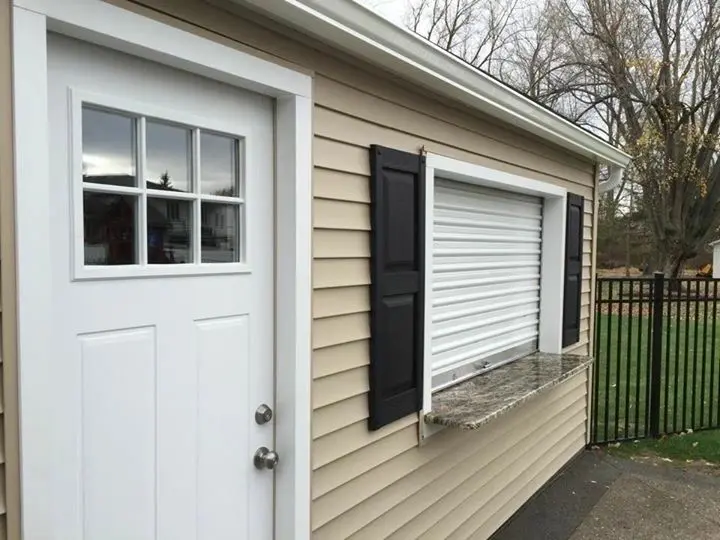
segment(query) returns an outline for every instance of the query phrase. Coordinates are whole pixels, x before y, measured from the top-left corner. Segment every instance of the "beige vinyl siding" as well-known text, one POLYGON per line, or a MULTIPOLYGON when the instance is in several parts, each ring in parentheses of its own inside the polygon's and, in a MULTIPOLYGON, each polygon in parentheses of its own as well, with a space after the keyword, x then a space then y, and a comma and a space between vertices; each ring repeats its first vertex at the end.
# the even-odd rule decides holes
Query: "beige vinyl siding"
MULTIPOLYGON (((486 538, 585 445, 586 436, 587 376, 583 373, 479 432, 468 434, 446 430, 432 437, 424 447, 418 447, 416 418, 404 419, 376 432, 368 432, 366 394, 366 358, 343 358, 335 343, 346 338, 334 332, 326 318, 332 317, 347 328, 346 314, 369 308, 369 287, 357 287, 355 275, 349 282, 316 280, 313 315, 315 319, 313 332, 333 332, 326 337, 314 335, 312 523, 315 539, 444 538, 486 538)), ((558 184, 585 197, 581 340, 567 350, 584 354, 588 352, 593 232, 593 168, 589 163, 580 171, 566 164, 518 170, 519 158, 512 164, 476 152, 489 150, 464 132, 406 110, 318 75, 316 81, 314 208, 314 258, 328 270, 335 264, 350 265, 352 260, 361 260, 368 272, 369 234, 369 145, 375 143, 411 151, 426 150, 558 184), (344 95, 358 98, 324 102, 322 97, 344 95), (343 111, 328 111, 327 104, 343 111)), ((365 329, 366 320, 356 319, 358 335, 365 329)), ((367 340, 362 339, 362 354, 367 355, 367 340)))
POLYGON ((16 342, 16 332, 14 212, 12 90, 12 76, 11 1, 5 0, 0 2, 0 127, 0 196, 0 317, 2 349, 0 356, 0 540, 8 538, 16 539, 20 537, 19 437, 18 430, 16 342))
MULTIPOLYGON (((578 343, 568 348, 567 352, 588 353, 593 232, 593 167, 588 163, 582 173, 564 170, 571 178, 560 179, 534 170, 519 170, 516 166, 496 161, 448 146, 436 144, 419 136, 401 133, 364 121, 362 130, 357 124, 358 120, 348 115, 335 115, 324 118, 334 123, 326 125, 318 120, 324 117, 318 112, 326 110, 319 104, 316 109, 315 165, 316 169, 314 183, 315 202, 314 207, 314 255, 316 267, 322 265, 322 277, 331 272, 336 262, 348 266, 359 267, 357 260, 361 260, 368 273, 369 233, 363 232, 369 229, 369 205, 362 203, 347 203, 348 199, 356 200, 369 194, 369 145, 375 143, 416 152, 421 146, 428 150, 557 184, 585 197, 583 256, 583 293, 581 301, 581 337, 578 343), (360 174, 365 174, 365 186, 361 183, 360 174), (348 144, 347 139, 351 139, 358 144, 348 144), (388 132, 395 134, 389 142, 388 132), (347 181, 349 194, 343 189, 347 181), (358 158, 358 152, 362 152, 363 158, 358 158)), ((317 76, 316 80, 317 100, 322 93, 319 89, 340 85, 339 83, 317 76)), ((316 283, 316 287, 340 287, 343 282, 316 283)), ((373 108, 356 112, 366 117, 373 108)), ((388 124, 394 123, 391 118, 384 121, 388 124)), ((337 298, 339 305, 343 299, 337 298)))
POLYGON ((594 165, 584 159, 503 126, 463 106, 451 106, 423 90, 397 80, 321 44, 222 0, 213 0, 212 5, 198 0, 111 0, 117 4, 218 41, 314 74, 313 268, 312 384, 312 532, 315 539, 448 538, 486 538, 586 443, 587 373, 581 373, 475 432, 462 433, 446 428, 418 446, 418 415, 411 415, 371 433, 367 428, 369 341, 370 230, 369 147, 373 143, 413 152, 425 150, 559 185, 585 198, 581 341, 567 350, 586 354, 589 349, 593 247, 594 165))
MULTIPOLYGON (((596 312, 594 308, 596 299, 596 280, 592 278, 591 285, 591 290, 588 295, 587 302, 590 318, 589 323, 591 336, 593 336, 596 318, 596 312)), ((592 399, 588 398, 588 415, 586 435, 586 443, 591 443, 591 419, 594 413, 592 399)), ((598 224, 598 214, 599 202, 597 197, 593 204, 592 223, 592 230, 597 232, 598 224)), ((590 369, 588 375, 588 397, 592 392, 592 386, 594 382, 594 370, 590 369)), ((592 257, 591 276, 595 276, 597 269, 597 257, 592 257)), ((593 235, 592 240, 591 249, 592 253, 596 253, 597 247, 597 235, 593 235)), ((595 174, 596 182, 599 178, 599 167, 596 165, 595 174)), ((594 350, 590 344, 588 344, 588 354, 594 354, 594 350)), ((583 295, 582 305, 586 303, 583 295)))
MULTIPOLYGON (((576 453, 584 443, 586 377, 581 375, 539 397, 531 406, 518 408, 499 421, 488 424, 478 431, 469 433, 447 429, 437 434, 423 447, 411 445, 404 451, 344 483, 328 493, 320 494, 324 484, 315 480, 324 468, 333 468, 334 463, 313 471, 314 499, 312 521, 316 531, 316 538, 384 538, 391 534, 406 538, 415 538, 421 534, 444 527, 444 534, 449 534, 453 526, 461 524, 459 505, 472 499, 473 494, 482 493, 492 498, 506 496, 511 500, 517 493, 507 489, 513 480, 534 463, 544 463, 544 458, 555 457, 564 450, 560 447, 566 442, 576 453), (546 451, 542 448, 547 442, 552 450, 546 451)), ((475 513, 483 506, 469 503, 475 513)), ((494 515, 484 515, 484 521, 492 522, 494 515)), ((545 470, 545 474, 551 475, 555 472, 545 470)), ((446 538, 440 534, 434 538, 446 538)))

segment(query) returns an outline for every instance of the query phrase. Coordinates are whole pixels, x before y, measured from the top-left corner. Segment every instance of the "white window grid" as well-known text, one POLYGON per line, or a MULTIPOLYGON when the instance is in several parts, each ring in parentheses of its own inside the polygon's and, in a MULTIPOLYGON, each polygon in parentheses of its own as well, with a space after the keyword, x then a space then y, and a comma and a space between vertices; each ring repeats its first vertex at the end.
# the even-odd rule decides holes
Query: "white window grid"
POLYGON ((199 118, 115 97, 110 97, 68 89, 73 110, 72 137, 74 150, 73 185, 75 279, 175 275, 248 272, 246 227, 247 217, 246 200, 247 138, 225 125, 209 125, 199 118), (82 172, 82 110, 84 106, 134 119, 134 151, 136 186, 131 187, 84 182, 82 172), (138 207, 135 220, 136 232, 136 263, 125 265, 85 265, 84 257, 83 192, 129 195, 136 197, 138 207), (145 176, 147 160, 146 127, 149 120, 190 130, 191 134, 190 151, 188 155, 191 189, 187 192, 148 188, 145 176), (169 200, 192 202, 191 234, 192 262, 176 264, 148 263, 147 212, 148 197, 169 200), (200 140, 203 133, 232 138, 235 142, 234 172, 236 176, 237 197, 202 193, 200 140), (236 238, 236 262, 202 262, 202 203, 213 203, 237 207, 236 238))

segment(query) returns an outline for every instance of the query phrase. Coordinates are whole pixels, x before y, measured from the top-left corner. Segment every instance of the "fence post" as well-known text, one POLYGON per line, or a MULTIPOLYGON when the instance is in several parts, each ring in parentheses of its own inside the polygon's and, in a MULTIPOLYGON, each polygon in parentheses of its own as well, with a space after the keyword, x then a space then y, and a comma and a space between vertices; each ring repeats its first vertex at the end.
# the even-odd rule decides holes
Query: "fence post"
POLYGON ((661 386, 662 341, 663 305, 665 277, 663 272, 656 272, 653 279, 652 317, 651 357, 650 374, 649 431, 650 437, 658 437, 660 434, 660 408, 661 386))

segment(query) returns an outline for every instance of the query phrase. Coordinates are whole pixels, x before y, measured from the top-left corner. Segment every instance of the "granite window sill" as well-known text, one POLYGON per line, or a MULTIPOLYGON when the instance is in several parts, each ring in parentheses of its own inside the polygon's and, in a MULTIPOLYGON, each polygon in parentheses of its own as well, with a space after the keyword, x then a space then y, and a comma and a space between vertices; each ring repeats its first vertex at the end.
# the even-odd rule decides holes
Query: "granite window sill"
POLYGON ((587 356, 535 353, 528 356, 472 378, 458 384, 435 393, 432 397, 432 411, 426 414, 424 419, 426 423, 454 427, 464 430, 474 430, 508 412, 514 408, 586 369, 592 362, 592 358, 587 356))

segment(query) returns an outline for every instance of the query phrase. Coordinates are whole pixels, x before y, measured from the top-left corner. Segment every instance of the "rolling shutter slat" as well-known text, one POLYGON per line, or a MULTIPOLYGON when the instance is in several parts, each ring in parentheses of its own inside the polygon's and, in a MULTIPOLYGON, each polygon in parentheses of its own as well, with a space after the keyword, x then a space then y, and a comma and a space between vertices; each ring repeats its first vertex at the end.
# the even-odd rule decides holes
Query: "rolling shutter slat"
POLYGON ((539 311, 542 217, 542 199, 436 178, 434 202, 432 289, 432 328, 431 345, 434 387, 445 386, 456 378, 482 371, 484 362, 494 365, 537 350, 539 311))

